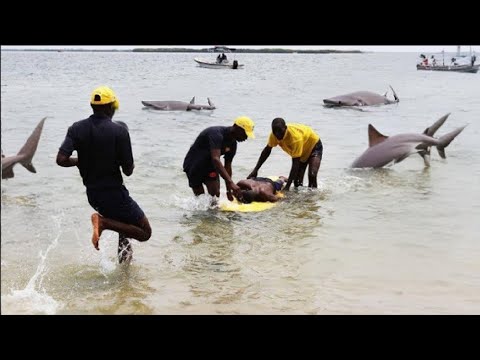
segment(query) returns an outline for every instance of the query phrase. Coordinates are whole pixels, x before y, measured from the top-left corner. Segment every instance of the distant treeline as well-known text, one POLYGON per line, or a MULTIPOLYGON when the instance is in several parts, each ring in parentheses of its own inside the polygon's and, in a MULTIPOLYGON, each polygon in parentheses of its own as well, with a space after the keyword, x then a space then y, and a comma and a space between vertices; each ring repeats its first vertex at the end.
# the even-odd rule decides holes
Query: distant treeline
MULTIPOLYGON (((265 48, 263 49, 237 49, 232 53, 288 53, 311 54, 318 54, 341 53, 363 53, 358 50, 351 50, 347 51, 341 50, 298 50, 275 48, 265 48)), ((202 49, 175 48, 174 48, 138 48, 131 50, 134 52, 154 52, 193 53, 207 53, 212 52, 211 49, 206 48, 202 49)))

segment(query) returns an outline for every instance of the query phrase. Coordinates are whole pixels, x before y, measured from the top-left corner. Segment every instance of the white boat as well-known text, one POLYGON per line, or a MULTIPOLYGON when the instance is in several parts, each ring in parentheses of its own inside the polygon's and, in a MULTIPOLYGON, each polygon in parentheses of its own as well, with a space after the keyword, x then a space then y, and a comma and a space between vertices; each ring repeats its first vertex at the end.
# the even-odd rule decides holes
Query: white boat
POLYGON ((197 62, 200 67, 216 69, 240 69, 244 67, 244 64, 240 64, 236 59, 232 62, 228 61, 228 60, 220 62, 207 60, 198 58, 194 58, 195 62, 197 62))

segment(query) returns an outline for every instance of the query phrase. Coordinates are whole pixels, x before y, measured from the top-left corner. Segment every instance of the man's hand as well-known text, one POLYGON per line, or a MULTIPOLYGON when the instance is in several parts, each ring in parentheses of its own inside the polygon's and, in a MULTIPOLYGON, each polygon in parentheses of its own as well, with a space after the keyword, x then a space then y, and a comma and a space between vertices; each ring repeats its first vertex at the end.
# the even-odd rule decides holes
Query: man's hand
POLYGON ((233 193, 234 196, 238 199, 242 199, 242 192, 240 187, 236 184, 232 182, 230 185, 230 189, 233 193))
POLYGON ((229 201, 233 201, 234 199, 233 195, 232 195, 231 191, 227 191, 226 194, 229 201))
POLYGON ((253 170, 247 177, 247 179, 248 179, 252 178, 257 177, 258 173, 258 171, 257 170, 253 170))

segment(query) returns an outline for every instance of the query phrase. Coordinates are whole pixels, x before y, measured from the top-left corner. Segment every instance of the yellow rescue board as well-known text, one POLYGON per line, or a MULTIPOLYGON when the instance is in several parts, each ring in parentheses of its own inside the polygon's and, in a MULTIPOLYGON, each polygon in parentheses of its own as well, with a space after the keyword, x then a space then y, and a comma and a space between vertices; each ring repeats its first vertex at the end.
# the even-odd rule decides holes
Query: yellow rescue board
MULTIPOLYGON (((278 202, 253 202, 248 204, 240 203, 235 199, 231 202, 227 200, 223 201, 219 203, 219 207, 221 211, 244 212, 257 212, 266 210, 272 208, 278 204, 278 202)), ((282 193, 277 192, 276 196, 280 198, 284 196, 282 193)))

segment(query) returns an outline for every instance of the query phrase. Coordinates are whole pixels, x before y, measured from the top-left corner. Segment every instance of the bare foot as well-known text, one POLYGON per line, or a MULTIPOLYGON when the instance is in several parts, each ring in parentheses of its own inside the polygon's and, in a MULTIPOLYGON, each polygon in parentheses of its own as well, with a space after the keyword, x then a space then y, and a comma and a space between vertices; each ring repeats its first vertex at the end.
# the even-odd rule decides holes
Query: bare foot
POLYGON ((91 217, 93 228, 92 242, 94 246, 97 250, 99 250, 99 246, 98 245, 101 234, 103 230, 102 224, 101 215, 97 213, 93 213, 91 217))

